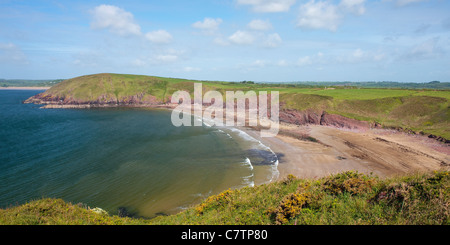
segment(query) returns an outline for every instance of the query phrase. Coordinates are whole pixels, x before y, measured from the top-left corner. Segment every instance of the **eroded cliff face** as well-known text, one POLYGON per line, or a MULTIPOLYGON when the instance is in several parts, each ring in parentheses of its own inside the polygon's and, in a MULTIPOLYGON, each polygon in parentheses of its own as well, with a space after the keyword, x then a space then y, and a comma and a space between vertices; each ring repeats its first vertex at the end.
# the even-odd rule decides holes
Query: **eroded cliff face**
MULTIPOLYGON (((43 92, 30 98, 23 102, 27 103, 44 104, 43 108, 81 108, 114 107, 163 107, 172 108, 176 105, 168 104, 170 96, 168 101, 162 101, 151 95, 143 92, 130 96, 123 96, 118 99, 115 96, 103 95, 94 100, 81 100, 70 97, 63 97, 43 92)), ((285 109, 281 106, 278 119, 282 122, 299 125, 305 125, 309 124, 338 127, 337 128, 366 130, 370 128, 385 128, 381 124, 357 120, 334 114, 330 114, 323 110, 308 109, 301 111, 293 109, 285 109)), ((399 127, 388 127, 390 129, 411 134, 420 134, 447 144, 450 143, 448 139, 438 136, 421 132, 415 132, 410 129, 399 127)), ((208 106, 206 103, 204 106, 208 106)))
POLYGON ((280 121, 293 124, 302 125, 311 124, 329 126, 334 126, 339 128, 358 129, 367 129, 374 125, 372 125, 368 122, 360 121, 342 116, 333 114, 329 114, 325 111, 320 111, 310 110, 300 111, 288 109, 280 111, 280 121))
POLYGON ((299 111, 291 109, 285 109, 280 111, 279 116, 280 123, 282 122, 299 125, 304 125, 311 124, 316 125, 331 126, 339 128, 350 129, 356 129, 365 130, 371 128, 388 129, 406 133, 411 134, 417 134, 431 138, 444 143, 449 144, 450 140, 443 137, 431 134, 427 134, 421 131, 417 132, 407 128, 397 127, 385 127, 380 124, 375 122, 373 123, 349 118, 339 115, 334 114, 330 114, 325 111, 319 111, 310 109, 302 111, 299 111))
POLYGON ((44 92, 31 97, 23 102, 26 103, 43 104, 45 108, 77 108, 100 107, 107 107, 130 106, 154 106, 159 105, 164 103, 159 100, 154 96, 147 94, 143 92, 135 95, 129 96, 123 96, 119 98, 114 96, 106 95, 102 95, 94 100, 84 100, 76 99, 70 96, 67 97, 49 94, 44 92))

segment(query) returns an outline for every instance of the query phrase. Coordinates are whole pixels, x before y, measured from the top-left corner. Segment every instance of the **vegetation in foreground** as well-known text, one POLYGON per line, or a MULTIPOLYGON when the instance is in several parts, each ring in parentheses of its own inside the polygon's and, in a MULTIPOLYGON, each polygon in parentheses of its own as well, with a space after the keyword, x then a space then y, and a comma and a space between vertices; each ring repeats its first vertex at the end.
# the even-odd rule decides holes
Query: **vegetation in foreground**
POLYGON ((449 215, 450 195, 449 191, 450 175, 448 171, 438 171, 431 173, 414 174, 400 177, 382 179, 372 176, 350 171, 318 179, 299 179, 291 175, 283 181, 252 187, 233 190, 227 190, 217 195, 211 196, 201 203, 175 215, 167 216, 161 216, 151 219, 132 218, 115 215, 110 215, 98 208, 91 209, 81 204, 71 204, 59 199, 44 199, 33 201, 23 205, 0 210, 0 224, 22 224, 26 225, 49 224, 65 225, 70 224, 107 225, 148 225, 201 224, 217 225, 228 224, 236 225, 247 224, 310 225, 342 225, 346 224, 367 225, 413 225, 446 225, 450 224, 449 215))

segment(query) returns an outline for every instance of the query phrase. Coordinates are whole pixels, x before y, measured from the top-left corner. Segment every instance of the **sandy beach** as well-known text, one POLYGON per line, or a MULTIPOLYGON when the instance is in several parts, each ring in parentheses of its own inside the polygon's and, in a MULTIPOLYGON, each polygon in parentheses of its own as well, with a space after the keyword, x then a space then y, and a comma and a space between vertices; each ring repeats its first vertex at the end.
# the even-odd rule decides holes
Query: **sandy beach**
POLYGON ((51 87, 0 87, 0 90, 46 90, 50 88, 51 87))
POLYGON ((368 129, 363 131, 349 130, 317 125, 304 125, 280 124, 280 130, 293 130, 315 137, 319 142, 301 140, 280 134, 271 138, 262 138, 257 130, 244 129, 247 133, 269 147, 278 155, 279 161, 278 169, 280 173, 279 180, 290 174, 300 178, 319 178, 335 173, 352 170, 368 174, 372 173, 380 177, 387 177, 409 173, 447 169, 448 171, 450 164, 450 146, 428 138, 424 136, 412 135, 393 131, 378 129, 368 129))
MULTIPOLYGON (((280 173, 279 179, 283 179, 290 174, 300 178, 318 178, 340 172, 353 170, 368 174, 372 173, 380 177, 387 177, 412 173, 445 169, 450 169, 450 145, 434 140, 422 135, 413 135, 393 130, 369 128, 349 129, 312 124, 308 125, 296 125, 282 122, 280 126, 280 132, 292 132, 312 137, 319 142, 315 142, 305 139, 300 139, 280 133, 275 137, 261 137, 259 131, 248 127, 238 127, 273 150, 277 155, 279 160, 278 169, 280 173)), ((48 104, 43 108, 88 108, 92 105, 56 105, 48 104)), ((151 107, 173 110, 176 104, 153 106, 151 107)))

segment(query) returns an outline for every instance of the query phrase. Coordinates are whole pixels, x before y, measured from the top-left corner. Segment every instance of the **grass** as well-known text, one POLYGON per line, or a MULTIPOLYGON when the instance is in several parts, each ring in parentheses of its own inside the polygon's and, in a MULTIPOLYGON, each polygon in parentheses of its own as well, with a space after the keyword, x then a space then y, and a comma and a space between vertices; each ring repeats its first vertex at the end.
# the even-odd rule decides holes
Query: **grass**
POLYGON ((448 190, 450 177, 448 172, 437 172, 433 174, 420 174, 383 180, 355 172, 347 172, 316 180, 298 179, 292 176, 281 182, 233 191, 228 191, 225 198, 219 201, 215 198, 209 198, 201 204, 210 208, 200 213, 194 208, 173 216, 156 218, 152 223, 157 224, 266 224, 275 224, 334 225, 349 225, 362 224, 366 225, 403 224, 449 224, 449 194, 448 190))
POLYGON ((431 173, 420 173, 397 177, 383 179, 373 176, 350 171, 318 179, 299 179, 291 175, 282 181, 251 187, 233 190, 227 190, 217 195, 210 196, 201 203, 175 215, 167 216, 160 216, 150 220, 113 216, 93 210, 80 204, 71 204, 58 199, 46 199, 38 200, 16 207, 0 210, 0 224, 99 224, 114 225, 118 224, 151 225, 171 225, 175 224, 196 225, 299 225, 446 225, 450 223, 449 217, 450 191, 449 193, 450 176, 448 171, 438 171, 431 173))
POLYGON ((0 210, 0 224, 3 225, 106 225, 145 224, 146 220, 116 216, 111 216, 101 209, 95 208, 92 209, 82 204, 74 204, 66 202, 61 199, 57 199, 45 198, 46 199, 35 200, 23 205, 2 210, 0 210))
POLYGON ((193 97, 194 82, 202 82, 203 92, 215 90, 225 95, 225 91, 279 91, 281 109, 292 109, 300 111, 307 110, 324 111, 363 121, 376 122, 386 127, 398 127, 407 128, 417 132, 421 131, 450 139, 450 103, 450 90, 402 89, 361 88, 339 87, 293 87, 276 84, 241 83, 210 81, 199 81, 184 79, 122 74, 112 74, 108 73, 90 75, 74 78, 61 82, 44 93, 54 97, 65 98, 69 97, 76 101, 129 101, 132 96, 144 96, 143 100, 165 103, 170 101, 170 96, 177 90, 187 90, 193 97))

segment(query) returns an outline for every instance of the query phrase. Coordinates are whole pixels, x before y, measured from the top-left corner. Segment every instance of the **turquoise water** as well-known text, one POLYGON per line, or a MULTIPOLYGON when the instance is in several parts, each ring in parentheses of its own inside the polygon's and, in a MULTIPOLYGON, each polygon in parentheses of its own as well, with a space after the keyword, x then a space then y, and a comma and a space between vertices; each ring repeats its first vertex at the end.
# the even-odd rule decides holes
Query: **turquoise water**
POLYGON ((43 197, 61 198, 72 203, 82 203, 92 207, 100 207, 112 214, 118 214, 119 210, 125 210, 131 215, 147 217, 178 212, 198 202, 212 194, 216 194, 229 188, 236 188, 269 182, 276 174, 276 157, 271 150, 243 132, 234 128, 198 127, 174 127, 170 120, 171 111, 162 110, 136 109, 40 109, 39 105, 23 104, 22 101, 42 91, 0 90, 0 207, 7 207, 43 197))

